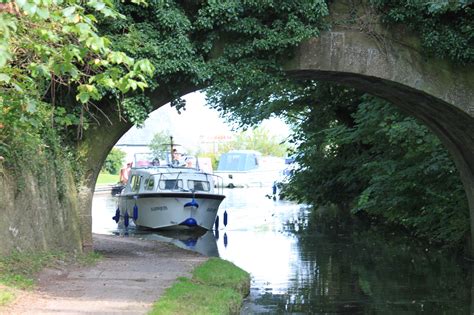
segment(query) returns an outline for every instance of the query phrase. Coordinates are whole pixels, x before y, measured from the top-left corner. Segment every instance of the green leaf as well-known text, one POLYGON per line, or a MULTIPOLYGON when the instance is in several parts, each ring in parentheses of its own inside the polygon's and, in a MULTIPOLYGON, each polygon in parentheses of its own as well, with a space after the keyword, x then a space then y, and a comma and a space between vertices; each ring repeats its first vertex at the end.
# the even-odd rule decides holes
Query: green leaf
POLYGON ((136 71, 138 71, 138 70, 149 76, 152 76, 155 70, 155 68, 150 61, 145 59, 146 60, 138 60, 135 64, 133 69, 136 71))
POLYGON ((43 19, 48 19, 50 15, 49 16, 49 11, 45 8, 38 7, 37 12, 36 12, 39 17, 43 19))
POLYGON ((64 17, 69 19, 73 15, 76 10, 76 7, 75 6, 72 6, 68 7, 62 10, 62 12, 64 17))
POLYGON ((31 15, 35 15, 36 12, 38 8, 34 3, 26 2, 22 9, 28 14, 31 15))
POLYGON ((90 99, 90 95, 87 93, 82 92, 80 93, 76 96, 76 99, 80 101, 81 103, 86 104, 89 100, 90 99))
POLYGON ((31 113, 35 113, 37 109, 36 103, 32 99, 28 99, 26 109, 27 112, 31 113))
POLYGON ((2 73, 0 73, 0 82, 2 82, 9 83, 11 78, 9 75, 2 73))
POLYGON ((20 7, 23 7, 25 4, 27 0, 16 0, 16 4, 20 7))

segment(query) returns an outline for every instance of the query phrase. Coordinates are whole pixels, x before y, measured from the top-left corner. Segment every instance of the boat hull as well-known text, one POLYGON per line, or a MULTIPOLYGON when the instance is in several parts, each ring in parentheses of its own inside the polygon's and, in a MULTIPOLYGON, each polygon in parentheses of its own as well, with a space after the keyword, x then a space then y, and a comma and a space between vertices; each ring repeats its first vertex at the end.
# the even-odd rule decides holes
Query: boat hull
POLYGON ((171 193, 152 193, 138 195, 132 194, 119 196, 119 207, 122 217, 126 210, 130 217, 133 218, 134 206, 136 205, 136 209, 137 218, 133 220, 135 225, 153 229, 200 229, 211 230, 214 224, 218 209, 220 204, 225 197, 224 195, 212 194, 171 193))

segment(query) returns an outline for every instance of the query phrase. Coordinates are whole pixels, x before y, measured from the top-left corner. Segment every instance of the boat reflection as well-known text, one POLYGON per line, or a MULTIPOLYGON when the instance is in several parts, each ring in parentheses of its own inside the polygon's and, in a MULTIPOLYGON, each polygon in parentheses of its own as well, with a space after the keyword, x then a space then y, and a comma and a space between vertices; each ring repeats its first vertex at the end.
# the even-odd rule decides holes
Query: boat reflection
POLYGON ((152 240, 157 240, 171 243, 181 248, 194 251, 209 257, 219 257, 219 253, 216 241, 219 237, 219 232, 214 233, 214 231, 210 230, 153 230, 134 226, 127 229, 120 228, 113 234, 125 236, 131 236, 143 239, 152 240))

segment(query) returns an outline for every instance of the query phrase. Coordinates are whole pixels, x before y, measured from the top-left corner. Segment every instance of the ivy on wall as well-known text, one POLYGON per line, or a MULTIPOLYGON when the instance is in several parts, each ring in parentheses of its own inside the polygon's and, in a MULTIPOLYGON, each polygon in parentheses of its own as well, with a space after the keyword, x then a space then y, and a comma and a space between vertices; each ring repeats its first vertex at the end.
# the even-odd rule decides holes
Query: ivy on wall
POLYGON ((421 42, 425 53, 443 59, 447 59, 460 64, 474 64, 474 5, 472 1, 468 0, 438 1, 378 0, 370 0, 370 2, 383 16, 383 21, 390 24, 397 24, 406 25, 409 30, 420 36, 421 42))

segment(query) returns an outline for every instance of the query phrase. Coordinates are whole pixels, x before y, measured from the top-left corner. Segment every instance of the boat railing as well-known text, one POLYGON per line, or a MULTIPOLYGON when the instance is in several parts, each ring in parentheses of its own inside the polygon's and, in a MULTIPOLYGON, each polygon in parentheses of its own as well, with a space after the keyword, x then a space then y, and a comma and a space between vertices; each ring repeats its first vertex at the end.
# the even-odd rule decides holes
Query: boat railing
MULTIPOLYGON (((208 176, 212 178, 212 183, 215 188, 213 189, 217 189, 217 193, 222 195, 223 193, 223 187, 224 187, 223 183, 223 179, 221 176, 214 174, 204 173, 206 176, 206 181, 208 178, 208 176)), ((209 182, 211 182, 210 180, 209 182)))

